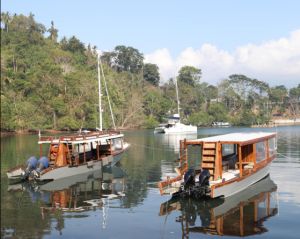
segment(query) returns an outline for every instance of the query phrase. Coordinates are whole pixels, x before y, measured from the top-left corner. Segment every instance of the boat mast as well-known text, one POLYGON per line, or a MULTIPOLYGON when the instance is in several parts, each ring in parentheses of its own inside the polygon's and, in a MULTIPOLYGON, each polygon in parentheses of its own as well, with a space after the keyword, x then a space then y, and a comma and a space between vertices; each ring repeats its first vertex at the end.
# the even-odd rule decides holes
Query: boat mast
POLYGON ((99 58, 100 65, 103 81, 104 79, 104 84, 105 88, 108 101, 110 111, 113 124, 114 130, 116 130, 116 126, 115 124, 114 117, 111 104, 109 95, 107 86, 105 76, 103 70, 103 66, 101 60, 101 58, 99 58))
POLYGON ((178 114, 180 118, 180 103, 179 99, 178 90, 177 79, 175 75, 174 77, 175 82, 176 94, 177 100, 178 114))
POLYGON ((100 65, 99 60, 100 56, 98 52, 97 57, 97 61, 98 65, 97 63, 98 77, 98 89, 99 105, 99 128, 101 132, 102 130, 102 105, 101 92, 101 88, 100 71, 100 65))

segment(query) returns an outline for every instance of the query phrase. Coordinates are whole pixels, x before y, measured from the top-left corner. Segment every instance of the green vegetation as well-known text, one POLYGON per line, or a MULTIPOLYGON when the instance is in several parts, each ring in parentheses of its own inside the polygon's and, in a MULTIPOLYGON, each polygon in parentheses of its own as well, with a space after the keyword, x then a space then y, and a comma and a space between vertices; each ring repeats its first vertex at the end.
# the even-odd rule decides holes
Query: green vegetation
MULTIPOLYGON (((97 62, 96 47, 86 46, 74 36, 69 39, 64 37, 58 43, 58 31, 52 21, 49 29, 34 20, 34 15, 11 15, 7 13, 1 13, 1 130, 55 129, 60 130, 69 130, 81 128, 95 128, 98 124, 97 62)), ((191 66, 184 66, 179 70, 178 75, 179 96, 181 101, 182 117, 184 122, 204 126, 209 125, 214 121, 228 121, 236 125, 264 124, 269 122, 274 113, 296 117, 299 112, 300 83, 297 87, 288 90, 283 86, 269 87, 267 83, 241 75, 231 75, 217 86, 206 84, 201 78, 201 70, 191 66)), ((164 120, 167 115, 176 111, 177 107, 174 78, 160 86, 159 67, 154 64, 144 64, 143 54, 133 47, 119 45, 111 52, 106 52, 102 54, 101 58, 115 117, 117 127, 122 128, 153 127, 164 120)), ((112 127, 109 114, 104 115, 104 128, 112 127)), ((104 101, 104 112, 108 112, 108 104, 104 101)))

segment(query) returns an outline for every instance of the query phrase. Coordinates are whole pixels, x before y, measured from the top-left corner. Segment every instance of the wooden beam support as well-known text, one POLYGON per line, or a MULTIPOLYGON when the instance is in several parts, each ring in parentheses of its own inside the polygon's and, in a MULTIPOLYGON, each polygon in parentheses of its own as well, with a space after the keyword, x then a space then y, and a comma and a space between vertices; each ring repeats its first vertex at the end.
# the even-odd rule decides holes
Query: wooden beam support
POLYGON ((239 165, 240 176, 241 178, 243 174, 242 170, 243 172, 242 161, 242 156, 241 147, 242 146, 238 145, 238 151, 239 165))
POLYGON ((43 154, 42 149, 42 144, 40 144, 40 157, 42 157, 42 152, 43 154))
POLYGON ((84 156, 84 163, 86 163, 86 154, 85 147, 85 143, 83 144, 84 156))
POLYGON ((218 168, 217 177, 221 177, 222 178, 223 169, 222 168, 222 150, 221 143, 217 142, 216 145, 216 153, 215 158, 216 168, 218 165, 218 168))
POLYGON ((100 158, 100 153, 99 152, 100 148, 98 140, 97 142, 96 150, 97 152, 97 160, 101 159, 100 158))
POLYGON ((264 159, 268 159, 270 157, 269 150, 269 141, 268 143, 269 139, 268 139, 266 140, 265 141, 265 145, 266 155, 265 153, 266 158, 264 159))
POLYGON ((244 218, 243 205, 241 205, 240 208, 240 236, 244 236, 244 218))

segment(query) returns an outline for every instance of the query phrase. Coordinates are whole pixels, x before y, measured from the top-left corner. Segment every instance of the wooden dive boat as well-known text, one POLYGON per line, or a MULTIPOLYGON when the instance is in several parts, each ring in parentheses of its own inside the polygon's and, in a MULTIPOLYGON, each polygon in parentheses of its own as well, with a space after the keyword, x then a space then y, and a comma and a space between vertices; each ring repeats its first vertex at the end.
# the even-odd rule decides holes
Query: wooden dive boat
POLYGON ((158 184, 161 194, 170 194, 174 196, 190 196, 198 198, 205 197, 215 198, 231 196, 245 189, 251 185, 257 182, 269 174, 270 163, 276 156, 276 133, 257 132, 253 133, 234 133, 193 140, 180 140, 180 161, 179 166, 175 170, 179 176, 172 178, 168 178, 158 184))
POLYGON ((31 157, 27 162, 27 165, 23 165, 10 170, 7 174, 8 178, 13 180, 20 179, 18 180, 34 179, 38 181, 42 181, 55 180, 81 174, 89 173, 97 170, 101 170, 103 166, 113 165, 121 159, 121 153, 128 149, 129 145, 128 143, 124 142, 124 135, 116 131, 94 131, 96 132, 80 133, 73 135, 57 136, 40 136, 38 143, 40 146, 40 158, 38 161, 35 157, 31 157), (43 149, 43 145, 48 145, 49 149, 47 158, 42 155, 43 149))

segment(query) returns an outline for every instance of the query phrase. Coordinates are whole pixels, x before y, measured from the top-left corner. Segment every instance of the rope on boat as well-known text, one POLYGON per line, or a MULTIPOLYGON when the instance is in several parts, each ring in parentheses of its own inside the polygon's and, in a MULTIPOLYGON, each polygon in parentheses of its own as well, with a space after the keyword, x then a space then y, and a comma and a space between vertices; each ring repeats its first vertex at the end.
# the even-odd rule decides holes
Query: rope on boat
POLYGON ((277 151, 277 155, 279 155, 287 159, 293 160, 294 159, 290 157, 285 155, 278 152, 277 151))
MULTIPOLYGON (((155 150, 160 151, 167 151, 174 152, 175 149, 164 148, 160 147, 155 147, 147 145, 143 145, 139 144, 130 143, 132 146, 144 148, 155 150)), ((178 150, 179 152, 179 147, 178 150)))

